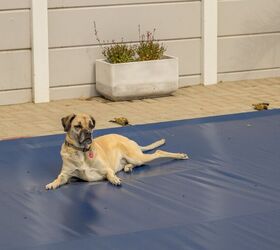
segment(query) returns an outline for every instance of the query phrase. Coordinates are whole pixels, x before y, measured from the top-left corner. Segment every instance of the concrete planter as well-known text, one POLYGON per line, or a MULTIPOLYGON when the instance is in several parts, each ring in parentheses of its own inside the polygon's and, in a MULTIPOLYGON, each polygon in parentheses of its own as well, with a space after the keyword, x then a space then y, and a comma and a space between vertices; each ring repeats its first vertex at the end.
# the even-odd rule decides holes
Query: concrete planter
POLYGON ((98 92, 105 97, 113 101, 137 99, 147 97, 153 97, 167 95, 177 90, 178 88, 178 59, 170 56, 164 56, 164 58, 159 60, 145 61, 133 62, 129 63, 111 64, 103 60, 96 60, 96 87, 98 92))

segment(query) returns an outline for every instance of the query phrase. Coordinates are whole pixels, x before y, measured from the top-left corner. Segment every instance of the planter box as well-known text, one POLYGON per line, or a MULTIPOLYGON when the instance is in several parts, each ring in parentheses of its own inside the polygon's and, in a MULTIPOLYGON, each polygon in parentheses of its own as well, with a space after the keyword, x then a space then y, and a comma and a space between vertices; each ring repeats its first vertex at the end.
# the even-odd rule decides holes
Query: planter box
POLYGON ((167 95, 177 90, 178 88, 178 59, 170 56, 164 56, 164 58, 159 60, 145 61, 115 64, 108 63, 104 60, 96 60, 96 88, 99 93, 112 101, 137 99, 147 97, 153 97, 167 95))

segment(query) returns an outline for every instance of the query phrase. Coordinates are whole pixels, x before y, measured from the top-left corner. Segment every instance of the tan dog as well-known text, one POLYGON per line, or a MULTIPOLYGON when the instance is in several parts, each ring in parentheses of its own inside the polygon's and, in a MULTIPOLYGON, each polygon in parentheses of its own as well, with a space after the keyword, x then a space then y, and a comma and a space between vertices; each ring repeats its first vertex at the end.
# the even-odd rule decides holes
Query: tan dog
POLYGON ((61 154, 63 162, 61 172, 55 180, 47 185, 46 184, 46 189, 55 189, 62 185, 67 183, 71 177, 77 177, 86 181, 97 181, 106 179, 111 183, 115 185, 120 185, 121 181, 115 174, 123 169, 126 172, 132 171, 135 166, 139 166, 156 159, 161 158, 188 159, 187 155, 183 153, 172 153, 159 150, 152 154, 143 154, 144 151, 151 150, 164 144, 165 140, 163 139, 144 147, 139 146, 137 143, 123 136, 115 134, 104 135, 92 140, 92 131, 95 126, 95 120, 91 116, 83 114, 72 114, 62 119, 62 124, 66 132, 67 132, 65 141, 61 149, 61 154))

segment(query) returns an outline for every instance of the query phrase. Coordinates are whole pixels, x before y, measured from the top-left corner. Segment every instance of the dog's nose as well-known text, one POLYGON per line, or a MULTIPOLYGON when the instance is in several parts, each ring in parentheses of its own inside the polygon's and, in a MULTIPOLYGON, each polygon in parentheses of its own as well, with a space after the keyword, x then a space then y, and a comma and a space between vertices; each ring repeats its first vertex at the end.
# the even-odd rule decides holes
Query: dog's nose
POLYGON ((87 137, 85 138, 91 137, 91 131, 85 130, 83 132, 85 137, 87 137))

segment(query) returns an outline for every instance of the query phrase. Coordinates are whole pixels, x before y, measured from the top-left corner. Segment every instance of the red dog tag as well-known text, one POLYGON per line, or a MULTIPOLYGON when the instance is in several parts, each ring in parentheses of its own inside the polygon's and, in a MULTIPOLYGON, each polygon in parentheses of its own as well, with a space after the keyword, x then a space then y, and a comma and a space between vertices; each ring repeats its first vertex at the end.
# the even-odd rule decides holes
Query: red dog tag
POLYGON ((89 158, 91 158, 91 160, 94 156, 93 152, 91 150, 88 154, 89 158))

